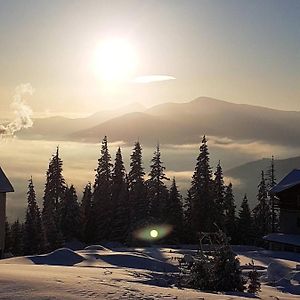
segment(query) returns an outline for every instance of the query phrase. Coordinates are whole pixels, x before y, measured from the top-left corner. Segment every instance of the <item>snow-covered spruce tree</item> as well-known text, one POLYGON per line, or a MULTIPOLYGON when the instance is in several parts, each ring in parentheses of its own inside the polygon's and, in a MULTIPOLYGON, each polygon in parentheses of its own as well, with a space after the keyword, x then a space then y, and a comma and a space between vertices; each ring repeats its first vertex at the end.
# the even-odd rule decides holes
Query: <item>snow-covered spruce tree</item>
POLYGON ((274 232, 278 231, 279 227, 279 220, 278 213, 276 209, 276 205, 275 204, 277 200, 277 198, 274 194, 269 192, 277 185, 275 173, 275 167, 274 156, 272 156, 271 161, 270 167, 267 171, 267 186, 269 197, 269 202, 271 214, 271 231, 274 232))
POLYGON ((213 291, 214 289, 214 280, 215 276, 213 266, 214 265, 212 257, 207 255, 203 256, 204 255, 200 255, 195 258, 195 259, 192 265, 190 272, 188 276, 184 276, 183 279, 184 280, 183 285, 187 285, 187 287, 205 291, 213 291))
POLYGON ((192 200, 192 223, 195 236, 197 232, 208 232, 217 230, 214 224, 215 222, 216 208, 214 200, 214 187, 212 177, 212 172, 209 161, 209 155, 206 137, 204 135, 200 148, 200 152, 197 158, 197 161, 194 173, 192 178, 192 182, 190 190, 189 189, 192 200))
POLYGON ((229 244, 225 233, 220 230, 214 233, 206 235, 212 243, 211 247, 216 248, 209 253, 202 250, 195 256, 192 266, 190 270, 183 270, 182 281, 185 286, 202 290, 218 291, 222 292, 233 291, 244 291, 245 287, 238 258, 236 257, 229 244))
POLYGON ((94 234, 95 232, 93 215, 92 211, 93 207, 92 198, 92 187, 90 181, 85 187, 83 192, 83 196, 81 202, 80 208, 81 220, 81 227, 82 225, 81 232, 82 240, 86 243, 92 243, 94 238, 94 234))
POLYGON ((62 238, 60 226, 60 205, 65 192, 66 187, 65 180, 63 176, 63 163, 59 155, 59 148, 57 147, 56 154, 52 156, 49 165, 46 175, 46 181, 43 200, 42 220, 45 233, 46 242, 46 246, 47 250, 52 250, 56 249, 62 245, 62 238))
POLYGON ((226 188, 224 199, 224 230, 226 234, 230 237, 230 241, 232 244, 236 243, 237 237, 236 238, 237 232, 236 234, 237 228, 236 224, 235 207, 236 209, 234 202, 235 204, 232 186, 231 182, 226 188))
POLYGON ((182 201, 182 197, 178 190, 176 183, 175 177, 174 177, 169 191, 169 195, 167 203, 165 215, 166 217, 165 221, 167 224, 172 226, 172 231, 170 235, 164 240, 168 243, 170 243, 174 244, 181 242, 183 237, 183 214, 182 201))
POLYGON ((125 169, 124 165, 121 150, 119 146, 116 155, 115 162, 113 170, 112 181, 112 203, 113 209, 112 214, 110 240, 119 242, 123 243, 127 240, 129 228, 130 209, 128 191, 128 187, 125 169))
POLYGON ((264 172, 262 170, 261 175, 261 180, 258 186, 258 192, 257 197, 258 203, 254 209, 253 210, 253 215, 255 228, 256 236, 259 239, 271 231, 271 214, 269 202, 268 197, 267 187, 266 185, 264 172))
POLYGON ((214 192, 216 209, 215 210, 215 221, 219 228, 224 229, 224 208, 225 202, 224 204, 225 198, 225 188, 223 175, 223 171, 219 160, 216 170, 214 174, 214 182, 213 180, 214 186, 214 192))
POLYGON ((20 256, 24 254, 23 247, 23 225, 18 221, 20 220, 16 220, 11 226, 11 251, 14 256, 20 256))
POLYGON ((221 230, 218 233, 218 239, 220 242, 220 246, 217 250, 214 256, 213 269, 214 267, 214 276, 213 280, 214 284, 214 290, 223 292, 230 291, 244 291, 245 287, 244 285, 245 283, 243 279, 239 261, 235 254, 232 250, 228 242, 225 234, 221 230))
POLYGON ((149 213, 151 221, 156 223, 164 221, 165 217, 164 213, 168 197, 168 191, 166 186, 164 182, 165 180, 169 180, 165 174, 165 168, 161 159, 161 154, 159 144, 157 147, 153 157, 151 161, 150 169, 149 178, 146 182, 147 188, 147 197, 149 205, 149 213))
POLYGON ((27 205, 24 228, 24 241, 23 239, 24 247, 24 252, 26 255, 33 254, 38 254, 43 252, 44 248, 44 235, 41 217, 40 211, 36 199, 36 194, 32 178, 31 178, 28 185, 27 200, 28 204, 27 205))
POLYGON ((61 205, 61 228, 64 240, 67 241, 71 241, 75 239, 79 240, 81 236, 80 212, 78 200, 77 196, 76 191, 73 185, 71 185, 70 188, 66 188, 64 197, 63 197, 61 205))
POLYGON ((251 212, 248 203, 247 195, 245 193, 243 200, 241 204, 241 207, 239 211, 237 223, 237 229, 238 227, 237 236, 238 242, 239 244, 250 245, 253 243, 253 222, 251 212))
POLYGON ((261 289, 261 284, 259 278, 259 274, 256 269, 254 263, 253 259, 251 263, 252 269, 248 274, 249 282, 249 284, 247 290, 248 294, 249 293, 257 294, 261 289))
POLYGON ((111 203, 112 175, 112 171, 111 157, 109 153, 107 137, 105 136, 103 139, 101 149, 101 155, 98 161, 98 165, 96 171, 95 180, 93 188, 93 211, 95 222, 95 241, 107 240, 109 236, 110 232, 111 221, 112 211, 113 208, 111 203))
POLYGON ((133 232, 138 228, 140 228, 146 225, 148 218, 149 209, 147 201, 146 192, 146 188, 144 178, 145 174, 142 161, 142 148, 139 142, 136 142, 134 146, 133 151, 130 158, 130 170, 128 174, 129 195, 130 211, 130 233, 129 240, 131 240, 133 232))

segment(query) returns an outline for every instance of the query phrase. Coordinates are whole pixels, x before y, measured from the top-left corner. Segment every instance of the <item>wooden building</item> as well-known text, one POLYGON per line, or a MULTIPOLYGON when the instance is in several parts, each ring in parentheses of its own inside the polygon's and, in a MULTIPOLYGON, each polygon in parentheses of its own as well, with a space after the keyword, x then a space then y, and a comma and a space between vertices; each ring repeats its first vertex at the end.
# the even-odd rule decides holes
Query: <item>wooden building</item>
POLYGON ((279 222, 280 232, 270 234, 264 237, 265 240, 269 242, 270 248, 277 250, 282 250, 295 251, 300 252, 300 169, 296 169, 292 171, 277 184, 271 191, 271 193, 275 194, 278 199, 277 205, 279 210, 279 222))
POLYGON ((6 211, 6 193, 10 192, 14 192, 14 190, 11 184, 3 171, 0 166, 0 258, 2 258, 4 253, 5 243, 5 231, 6 211))

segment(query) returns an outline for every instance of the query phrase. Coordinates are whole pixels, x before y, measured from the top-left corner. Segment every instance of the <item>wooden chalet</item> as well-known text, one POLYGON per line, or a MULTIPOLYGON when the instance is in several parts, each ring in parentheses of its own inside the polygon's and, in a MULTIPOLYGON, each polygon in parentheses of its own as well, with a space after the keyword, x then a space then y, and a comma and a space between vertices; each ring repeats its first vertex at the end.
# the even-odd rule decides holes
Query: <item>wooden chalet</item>
POLYGON ((264 238, 269 244, 270 248, 274 250, 278 250, 293 251, 300 252, 300 169, 296 169, 292 171, 277 184, 271 191, 271 193, 275 194, 278 200, 277 204, 279 211, 279 215, 280 233, 273 233, 266 236, 264 238))
POLYGON ((14 192, 14 190, 10 182, 3 171, 0 166, 0 258, 2 258, 4 254, 5 244, 5 231, 6 211, 6 193, 10 192, 14 192))

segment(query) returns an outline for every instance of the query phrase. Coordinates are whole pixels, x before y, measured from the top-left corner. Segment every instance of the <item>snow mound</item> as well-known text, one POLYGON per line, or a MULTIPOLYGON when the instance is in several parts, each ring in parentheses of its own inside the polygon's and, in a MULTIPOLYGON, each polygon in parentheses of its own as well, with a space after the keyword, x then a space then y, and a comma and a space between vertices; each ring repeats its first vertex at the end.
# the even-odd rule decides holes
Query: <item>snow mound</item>
POLYGON ((268 265, 267 272, 267 277, 268 281, 272 283, 277 282, 287 277, 290 272, 290 268, 282 264, 280 264, 276 262, 272 262, 268 265))
POLYGON ((85 260, 82 256, 70 249, 66 248, 60 248, 48 254, 43 255, 29 256, 28 257, 34 264, 41 265, 52 265, 69 266, 73 266, 85 260))
POLYGON ((84 250, 100 251, 109 251, 111 250, 101 245, 91 245, 84 248, 84 250))
POLYGON ((149 257, 147 257, 133 253, 127 252, 129 253, 120 252, 116 253, 112 251, 111 253, 101 254, 95 255, 95 258, 104 262, 111 265, 124 268, 138 269, 147 270, 155 272, 178 272, 178 268, 171 264, 149 257))

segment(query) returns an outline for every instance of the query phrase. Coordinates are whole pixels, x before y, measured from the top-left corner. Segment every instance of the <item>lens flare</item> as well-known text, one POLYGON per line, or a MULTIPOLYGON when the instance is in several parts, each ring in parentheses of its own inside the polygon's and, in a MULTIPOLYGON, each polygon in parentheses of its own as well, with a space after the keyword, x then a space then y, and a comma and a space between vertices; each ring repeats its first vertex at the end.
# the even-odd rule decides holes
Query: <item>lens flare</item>
POLYGON ((146 227, 140 229, 134 232, 134 237, 137 239, 147 241, 153 241, 161 239, 165 237, 170 234, 172 230, 172 226, 171 226, 167 224, 163 224, 159 225, 150 225, 146 227))
POLYGON ((157 238, 158 236, 158 231, 154 229, 155 230, 151 230, 150 232, 150 236, 153 238, 157 238))

